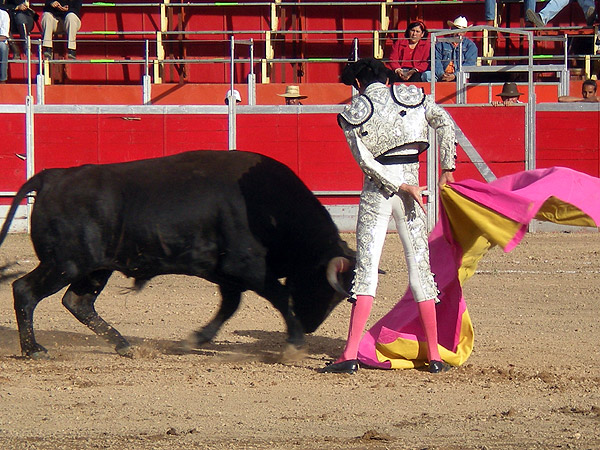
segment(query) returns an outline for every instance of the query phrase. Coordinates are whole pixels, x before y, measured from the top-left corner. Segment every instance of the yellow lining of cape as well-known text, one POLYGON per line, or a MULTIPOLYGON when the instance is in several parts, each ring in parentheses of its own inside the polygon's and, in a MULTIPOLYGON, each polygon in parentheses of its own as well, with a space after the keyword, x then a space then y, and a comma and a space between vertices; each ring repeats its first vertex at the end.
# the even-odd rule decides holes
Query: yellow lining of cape
MULTIPOLYGON (((379 362, 390 361, 392 369, 408 369, 423 366, 427 361, 427 344, 424 342, 403 338, 399 338, 392 342, 387 344, 376 343, 375 353, 379 362)), ((460 366, 467 360, 472 351, 474 339, 474 333, 469 313, 466 309, 462 315, 460 337, 456 352, 452 352, 438 344, 438 349, 443 360, 453 366, 460 366)))

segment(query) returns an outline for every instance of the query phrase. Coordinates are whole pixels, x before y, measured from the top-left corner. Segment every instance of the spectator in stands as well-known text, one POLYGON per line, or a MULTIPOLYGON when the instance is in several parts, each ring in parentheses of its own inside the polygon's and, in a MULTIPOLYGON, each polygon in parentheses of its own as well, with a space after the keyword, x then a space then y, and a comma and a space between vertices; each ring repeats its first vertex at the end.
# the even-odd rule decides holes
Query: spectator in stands
MULTIPOLYGON (((526 11, 526 19, 531 22, 537 27, 543 27, 559 13, 563 9, 568 5, 569 0, 550 0, 546 5, 539 13, 535 12, 535 8, 528 8, 526 11)), ((586 23, 588 26, 592 26, 596 20, 597 17, 594 0, 577 0, 584 13, 586 23)))
POLYGON ((2 1, 0 4, 0 83, 6 83, 8 76, 8 56, 9 50, 8 41, 10 34, 10 18, 5 6, 2 1))
POLYGON ((568 96, 560 96, 558 99, 559 102, 600 102, 600 98, 596 96, 597 88, 597 84, 595 80, 588 79, 583 82, 582 87, 582 97, 568 96))
POLYGON ((506 82, 503 86, 502 90, 497 96, 501 97, 501 101, 492 101, 492 106, 509 106, 514 104, 521 103, 519 97, 523 94, 518 91, 516 83, 512 82, 506 82))
POLYGON ((6 3, 11 21, 11 31, 19 35, 21 42, 21 49, 16 44, 12 46, 15 57, 19 56, 21 54, 27 55, 26 38, 33 29, 34 22, 38 20, 39 16, 29 6, 29 0, 7 0, 6 3))
MULTIPOLYGON (((436 81, 455 81, 456 77, 455 72, 461 69, 461 58, 463 66, 476 65, 477 55, 477 48, 474 42, 465 36, 465 31, 458 31, 455 33, 457 38, 455 42, 437 42, 435 49, 435 73, 436 81)), ((469 27, 466 17, 460 16, 453 21, 447 22, 451 29, 463 30, 469 27)), ((423 81, 431 81, 431 70, 423 74, 423 81)))
POLYGON ((299 86, 295 85, 288 85, 284 94, 277 94, 280 96, 285 97, 285 105, 301 105, 303 104, 299 101, 308 97, 304 95, 300 95, 299 86))
POLYGON ((82 0, 46 0, 42 17, 42 42, 44 57, 48 59, 52 59, 52 47, 53 35, 58 32, 65 32, 67 36, 67 55, 69 59, 76 59, 76 36, 81 26, 80 13, 82 4, 82 0))
POLYGON ((427 39, 428 31, 424 22, 418 20, 409 24, 404 33, 404 39, 400 38, 396 39, 392 47, 389 65, 399 80, 404 81, 415 82, 422 81, 422 74, 430 69, 430 41, 427 39))
MULTIPOLYGON (((241 103, 241 96, 239 92, 239 91, 234 89, 233 92, 233 98, 235 98, 236 102, 236 104, 241 103)), ((225 97, 224 102, 227 106, 229 103, 229 98, 231 94, 231 90, 228 90, 225 97)))
MULTIPOLYGON (((494 26, 494 22, 496 18, 496 0, 485 0, 485 18, 487 22, 487 25, 494 26)), ((531 9, 535 11, 536 0, 524 0, 524 4, 525 10, 531 9)))

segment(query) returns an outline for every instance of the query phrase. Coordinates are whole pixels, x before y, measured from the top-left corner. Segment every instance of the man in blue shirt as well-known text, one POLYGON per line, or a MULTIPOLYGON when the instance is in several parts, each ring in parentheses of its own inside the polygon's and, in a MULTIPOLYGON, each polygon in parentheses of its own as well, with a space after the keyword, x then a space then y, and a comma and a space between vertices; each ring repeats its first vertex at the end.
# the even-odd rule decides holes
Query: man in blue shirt
MULTIPOLYGON (((461 66, 461 61, 463 66, 476 65, 478 51, 474 42, 468 38, 464 37, 465 32, 457 31, 455 35, 463 38, 459 41, 453 42, 437 42, 435 49, 435 75, 437 81, 455 81, 456 77, 455 72, 459 70, 461 66)), ((465 29, 469 26, 466 18, 462 16, 458 16, 453 22, 448 21, 448 25, 453 29, 460 30, 465 29)), ((431 81, 431 72, 425 72, 423 75, 423 81, 431 81)))

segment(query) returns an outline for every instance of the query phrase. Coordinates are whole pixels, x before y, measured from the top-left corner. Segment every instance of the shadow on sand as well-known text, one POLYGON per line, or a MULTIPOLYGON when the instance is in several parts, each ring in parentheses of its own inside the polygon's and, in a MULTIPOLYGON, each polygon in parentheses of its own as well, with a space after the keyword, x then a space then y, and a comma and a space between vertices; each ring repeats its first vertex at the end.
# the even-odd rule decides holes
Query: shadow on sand
MULTIPOLYGON (((282 352, 289 351, 286 347, 286 333, 278 331, 250 330, 234 331, 235 335, 245 338, 252 338, 253 342, 234 342, 216 337, 214 342, 207 343, 199 348, 190 348, 186 341, 145 338, 130 336, 124 336, 135 349, 134 357, 150 358, 160 355, 174 355, 195 354, 201 356, 233 361, 248 360, 256 360, 267 363, 276 363, 287 362, 282 360, 282 352)), ((90 332, 62 331, 52 331, 37 329, 36 338, 39 343, 48 349, 50 358, 71 353, 117 354, 106 341, 90 332)), ((333 357, 343 348, 344 340, 336 339, 315 335, 306 335, 306 347, 297 358, 298 359, 309 354, 324 354, 333 357)), ((7 357, 21 357, 18 333, 16 329, 0 326, 0 358, 7 357)))

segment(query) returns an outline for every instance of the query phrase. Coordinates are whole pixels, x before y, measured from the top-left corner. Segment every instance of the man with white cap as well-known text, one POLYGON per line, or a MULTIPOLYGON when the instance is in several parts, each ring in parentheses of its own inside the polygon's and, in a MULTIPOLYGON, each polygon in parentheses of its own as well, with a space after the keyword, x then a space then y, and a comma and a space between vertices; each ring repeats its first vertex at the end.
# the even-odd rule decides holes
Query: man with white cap
POLYGON ((227 92, 224 100, 225 104, 228 104, 231 94, 236 101, 236 104, 241 102, 241 97, 239 92, 237 91, 239 90, 234 89, 232 94, 232 90, 228 90, 227 92))
POLYGON ((286 105, 301 105, 303 104, 299 101, 308 97, 304 95, 300 95, 299 86, 295 85, 288 85, 286 89, 285 93, 277 95, 284 97, 286 105))
MULTIPOLYGON (((450 28, 457 30, 456 36, 461 38, 459 42, 458 38, 455 42, 448 42, 440 41, 436 43, 435 52, 435 76, 437 81, 455 81, 456 77, 455 72, 460 70, 461 64, 465 66, 476 65, 477 55, 477 48, 474 42, 464 36, 466 31, 459 31, 469 27, 467 20, 464 16, 459 16, 453 21, 447 21, 450 28)), ((424 73, 424 81, 431 81, 431 71, 424 73)))

